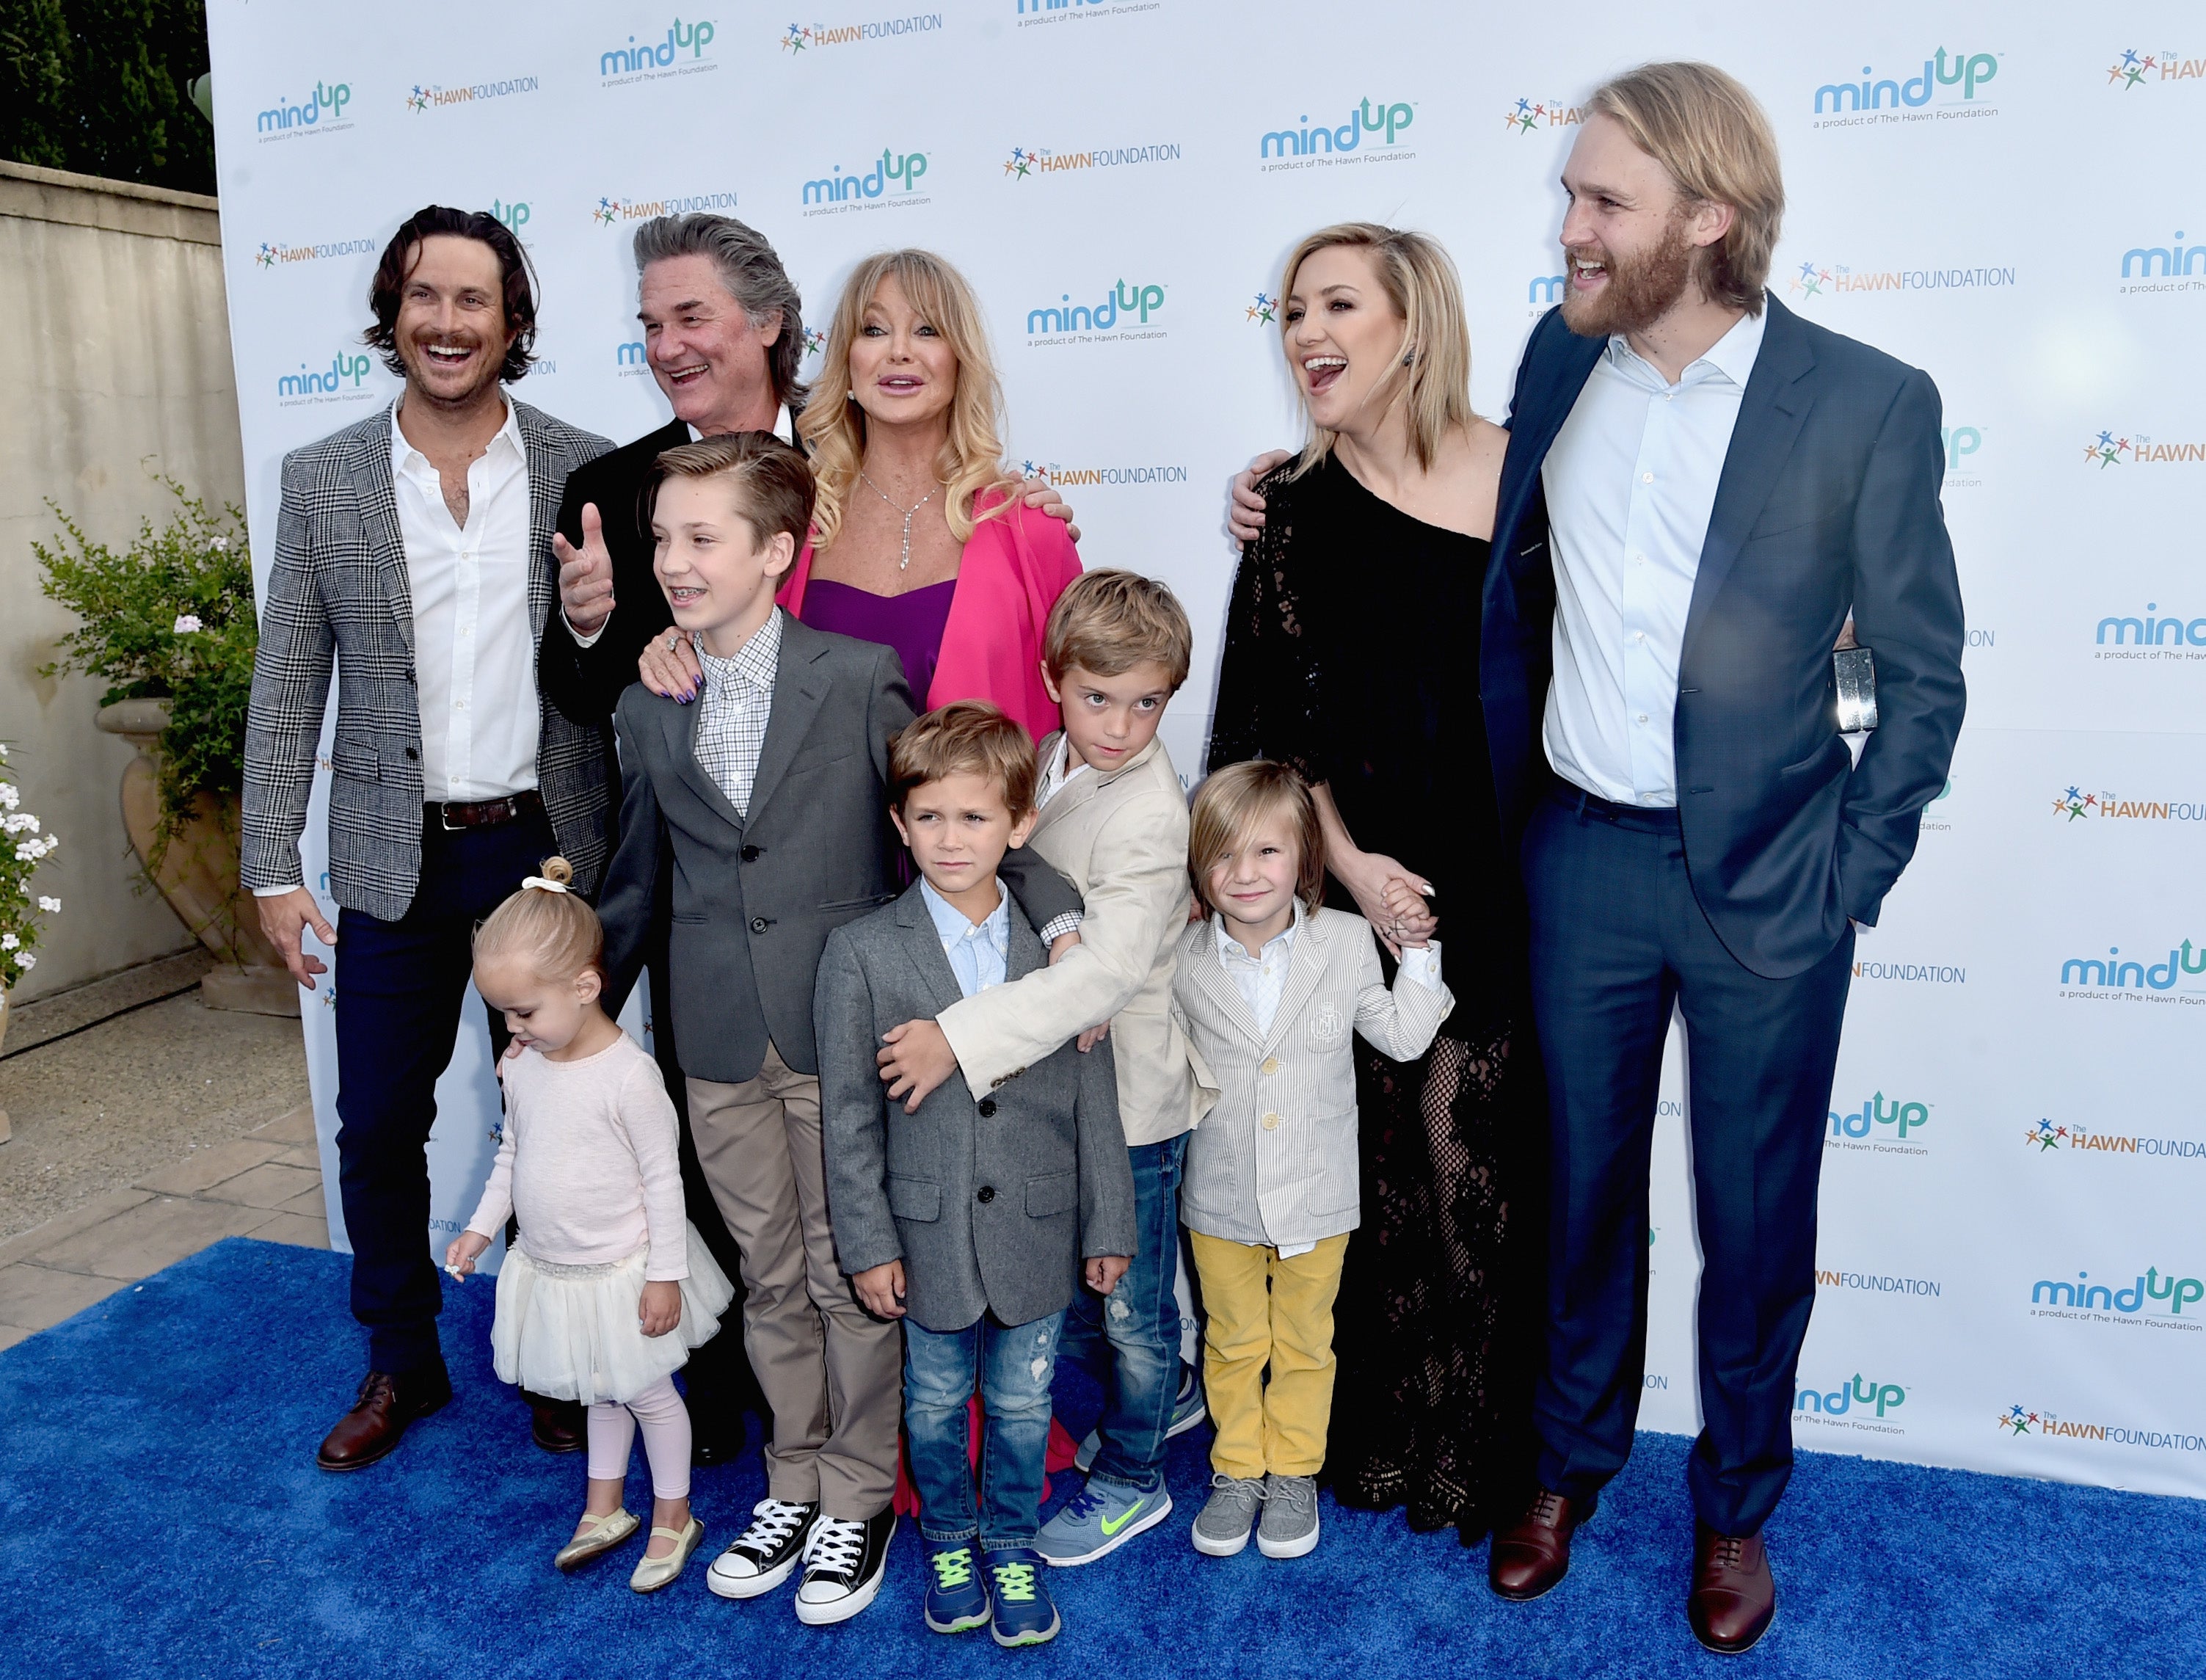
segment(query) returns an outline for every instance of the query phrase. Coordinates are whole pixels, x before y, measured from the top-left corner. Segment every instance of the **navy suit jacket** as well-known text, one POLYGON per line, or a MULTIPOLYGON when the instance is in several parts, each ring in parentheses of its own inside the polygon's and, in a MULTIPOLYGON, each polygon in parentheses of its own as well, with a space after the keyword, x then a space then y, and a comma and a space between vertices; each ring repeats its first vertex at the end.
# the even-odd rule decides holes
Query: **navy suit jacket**
MULTIPOLYGON (((1673 730, 1678 796, 1688 869, 1697 899, 1724 944, 1749 970, 1772 979, 1802 974, 1832 950, 1851 918, 1869 925, 1916 848, 1921 809, 1943 788, 1965 707, 1962 601, 1939 496, 1945 467, 1940 396, 1927 373, 1803 319, 1769 297, 1764 339, 1744 392, 1702 549, 1683 640, 1673 730), (1851 609, 1860 643, 1874 651, 1880 721, 1856 766, 1838 730, 1830 652, 1851 609)), ((1551 781, 1541 734, 1552 669, 1555 589, 1541 468, 1606 345, 1569 331, 1558 308, 1535 326, 1518 371, 1483 604, 1481 690, 1505 831, 1512 845, 1551 781)))

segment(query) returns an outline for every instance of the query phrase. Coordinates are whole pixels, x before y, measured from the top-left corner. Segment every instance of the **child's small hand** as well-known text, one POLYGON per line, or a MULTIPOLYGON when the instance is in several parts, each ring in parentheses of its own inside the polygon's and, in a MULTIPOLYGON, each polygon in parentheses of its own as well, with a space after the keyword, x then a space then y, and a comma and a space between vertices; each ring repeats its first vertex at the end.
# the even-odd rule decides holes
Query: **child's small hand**
POLYGON ((1084 1264, 1085 1279, 1089 1288, 1103 1296, 1110 1295, 1130 1266, 1130 1258, 1126 1256, 1107 1255, 1088 1258, 1084 1264))
POLYGON ((906 1278, 900 1259, 852 1274, 852 1283, 859 1302, 873 1316, 889 1320, 904 1317, 906 1310, 903 1303, 906 1290, 906 1278))
POLYGON ((957 1059, 939 1025, 931 1019, 903 1022, 884 1035, 885 1048, 877 1053, 877 1062, 890 1099, 904 1098, 905 1112, 915 1113, 923 1100, 957 1070, 957 1059))
POLYGON ((444 1264, 445 1270, 456 1278, 462 1278, 473 1272, 474 1260, 487 1248, 491 1239, 472 1230, 464 1230, 448 1246, 444 1264))
POLYGON ((1107 1036, 1110 1023, 1106 1021, 1083 1031, 1077 1037, 1077 1048, 1082 1054, 1091 1051, 1094 1045, 1104 1040, 1107 1036))
POLYGON ((1063 960, 1067 954, 1082 942, 1079 932, 1076 930, 1059 935, 1050 945, 1048 962, 1051 967, 1063 960))
POLYGON ((656 1280, 645 1283, 639 1302, 639 1320, 643 1335, 653 1338, 665 1334, 678 1326, 683 1309, 678 1283, 668 1280, 656 1280))

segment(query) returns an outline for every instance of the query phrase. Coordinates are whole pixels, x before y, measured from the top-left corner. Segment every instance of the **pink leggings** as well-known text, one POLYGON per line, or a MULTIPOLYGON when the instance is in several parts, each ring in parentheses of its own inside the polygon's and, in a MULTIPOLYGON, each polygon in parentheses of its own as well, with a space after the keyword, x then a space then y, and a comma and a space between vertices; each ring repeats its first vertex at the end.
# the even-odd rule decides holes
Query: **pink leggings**
POLYGON ((641 1425, 656 1498, 665 1500, 684 1498, 689 1491, 693 1433, 684 1403, 670 1377, 664 1377, 624 1404, 600 1403, 589 1406, 587 1415, 588 1474, 593 1480, 625 1480, 636 1426, 641 1425))

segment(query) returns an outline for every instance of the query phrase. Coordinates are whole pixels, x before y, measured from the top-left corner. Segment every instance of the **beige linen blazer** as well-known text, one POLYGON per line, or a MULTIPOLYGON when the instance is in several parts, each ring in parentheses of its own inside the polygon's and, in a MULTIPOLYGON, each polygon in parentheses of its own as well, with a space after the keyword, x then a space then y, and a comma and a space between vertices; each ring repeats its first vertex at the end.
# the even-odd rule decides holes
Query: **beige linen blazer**
POLYGON ((1204 1127, 1189 1141, 1182 1186, 1181 1218, 1191 1230, 1226 1241, 1277 1247, 1310 1242, 1354 1230, 1361 1220, 1353 1034, 1358 1033, 1392 1060, 1408 1061, 1424 1054, 1453 1005, 1452 995, 1398 973, 1391 992, 1383 984, 1375 937, 1361 916, 1322 908, 1299 919, 1285 988, 1268 1031, 1259 1032, 1239 988, 1219 959, 1213 922, 1195 923, 1183 935, 1174 995, 1196 1050, 1216 1076, 1223 1093, 1204 1127))
MULTIPOLYGON (((1187 869, 1189 818, 1185 795, 1161 741, 1156 741, 1108 775, 1092 769, 1074 777, 1043 809, 1027 846, 1065 876, 1085 900, 1080 941, 1059 962, 957 1003, 936 1017, 973 1091, 994 1091, 1086 1028, 1108 1021, 1116 1062, 1119 1116, 1129 1147, 1162 1142, 1195 1128, 1217 1098, 1216 1088, 1171 1009, 1174 967, 1191 897, 1187 869)), ((1052 733, 1040 749, 1042 763, 1052 760, 1059 736, 1052 733)))

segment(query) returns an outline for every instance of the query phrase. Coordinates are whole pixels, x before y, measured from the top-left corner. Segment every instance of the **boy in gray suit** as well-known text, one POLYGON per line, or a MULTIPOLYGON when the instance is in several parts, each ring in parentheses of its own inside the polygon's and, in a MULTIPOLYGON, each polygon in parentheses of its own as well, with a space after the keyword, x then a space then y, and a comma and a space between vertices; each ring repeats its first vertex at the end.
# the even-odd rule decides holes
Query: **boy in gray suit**
POLYGON ((929 1556, 924 1617, 930 1629, 948 1634, 989 1624, 999 1645, 1040 1644, 1061 1626, 1034 1545, 1051 1413, 1051 1384, 1063 1316, 1081 1282, 1107 1296, 1136 1248, 1133 1190, 1107 1044, 1083 1055, 1069 1041, 976 1099, 961 1075, 921 1096, 904 1075, 883 1090, 876 1050, 889 1030, 1043 966, 1046 957, 997 876, 1007 847, 1023 844, 1034 820, 1035 756, 1026 732, 992 705, 961 700, 920 718, 891 743, 891 809, 923 879, 896 903, 832 932, 820 962, 815 1004, 830 1208, 840 1261, 869 1312, 905 1323, 905 1427, 929 1556), (987 1421, 978 1516, 968 1453, 968 1409, 977 1377, 987 1421))
MULTIPOLYGON (((694 706, 630 686, 615 712, 623 786, 619 841, 599 904, 616 1006, 640 969, 662 870, 670 876, 671 1006, 693 1136, 707 1181, 741 1253, 745 1348, 772 1415, 766 1499, 707 1574, 708 1588, 724 1599, 761 1599, 802 1570, 793 1608, 807 1625, 832 1624, 860 1613, 877 1594, 893 1531, 899 1364, 897 1326, 862 1311, 838 1272, 827 1206, 812 1004, 817 965, 831 931, 895 897, 894 846, 885 821, 889 739, 912 719, 909 692, 893 649, 814 630, 778 608, 773 593, 809 527, 815 486, 803 456, 766 432, 718 436, 663 453, 652 511, 656 574, 679 629, 696 637, 706 685, 694 706)), ((1071 888, 1038 859, 1017 883, 1035 913, 1054 918, 1080 909, 1071 888)))

